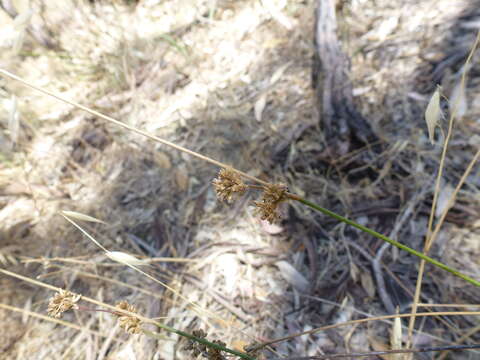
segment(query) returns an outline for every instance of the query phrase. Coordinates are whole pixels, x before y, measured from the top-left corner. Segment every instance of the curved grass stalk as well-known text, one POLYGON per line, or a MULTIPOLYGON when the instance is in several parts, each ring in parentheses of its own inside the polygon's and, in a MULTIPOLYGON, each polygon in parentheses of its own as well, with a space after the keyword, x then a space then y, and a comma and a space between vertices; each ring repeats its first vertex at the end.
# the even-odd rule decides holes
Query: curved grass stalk
POLYGON ((434 259, 401 243, 388 237, 369 228, 353 221, 307 200, 292 194, 288 196, 293 200, 295 200, 313 209, 322 213, 356 228, 364 232, 390 244, 438 267, 476 286, 480 287, 480 282, 434 259))

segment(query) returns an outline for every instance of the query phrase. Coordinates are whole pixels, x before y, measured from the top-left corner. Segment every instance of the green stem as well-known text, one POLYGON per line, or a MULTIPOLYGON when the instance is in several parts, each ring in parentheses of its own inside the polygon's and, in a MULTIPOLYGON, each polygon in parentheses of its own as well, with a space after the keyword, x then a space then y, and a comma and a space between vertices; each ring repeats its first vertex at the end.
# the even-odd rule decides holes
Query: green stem
MULTIPOLYGON (((200 338, 193 335, 171 327, 167 325, 161 323, 155 322, 155 325, 167 331, 174 333, 210 347, 219 350, 235 355, 246 360, 256 360, 255 358, 250 356, 245 353, 234 350, 211 342, 203 338, 200 338)), ((148 336, 152 337, 159 338, 160 334, 152 332, 148 330, 142 329, 143 333, 148 336)))
POLYGON ((420 258, 442 269, 447 271, 456 276, 461 278, 474 285, 480 287, 480 282, 448 266, 420 252, 415 250, 371 229, 357 223, 349 219, 339 215, 329 210, 319 206, 309 201, 295 195, 290 194, 290 198, 304 204, 309 207, 356 228, 379 239, 387 242, 394 246, 420 258))

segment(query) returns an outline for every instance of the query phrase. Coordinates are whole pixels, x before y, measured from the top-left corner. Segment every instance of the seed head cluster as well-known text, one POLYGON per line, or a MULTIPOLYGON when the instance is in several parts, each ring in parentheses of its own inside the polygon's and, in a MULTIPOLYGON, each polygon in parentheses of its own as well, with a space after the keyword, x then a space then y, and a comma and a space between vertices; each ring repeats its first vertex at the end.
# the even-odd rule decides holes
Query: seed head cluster
MULTIPOLYGON (((194 357, 198 357, 200 354, 209 360, 225 360, 225 358, 222 354, 220 350, 210 347, 208 347, 204 344, 191 340, 190 339, 184 348, 184 350, 190 351, 194 357)), ((201 330, 194 330, 192 333, 195 337, 204 339, 207 335, 206 331, 201 330)), ((227 345, 225 343, 219 340, 214 340, 213 343, 224 347, 227 345)))
POLYGON ((288 189, 286 185, 281 183, 277 184, 269 184, 265 186, 262 198, 260 201, 255 201, 254 203, 256 207, 256 212, 260 217, 263 220, 273 223, 280 218, 280 213, 279 215, 278 208, 279 204, 287 200, 288 189))
POLYGON ((49 301, 47 312, 49 316, 56 318, 61 318, 63 313, 71 309, 76 309, 77 307, 76 303, 81 299, 81 295, 75 294, 67 290, 61 290, 53 296, 49 301))
MULTIPOLYGON (((117 314, 120 325, 120 327, 130 334, 137 334, 141 333, 141 321, 139 318, 126 314, 119 313, 117 314)), ((116 305, 116 308, 133 313, 137 313, 136 308, 132 305, 131 305, 126 301, 122 301, 116 305)))
POLYGON ((234 171, 230 169, 221 169, 219 173, 217 178, 213 180, 213 184, 215 188, 218 198, 223 201, 227 201, 229 203, 233 202, 235 197, 240 196, 244 194, 248 187, 246 184, 244 184, 239 174, 234 171))

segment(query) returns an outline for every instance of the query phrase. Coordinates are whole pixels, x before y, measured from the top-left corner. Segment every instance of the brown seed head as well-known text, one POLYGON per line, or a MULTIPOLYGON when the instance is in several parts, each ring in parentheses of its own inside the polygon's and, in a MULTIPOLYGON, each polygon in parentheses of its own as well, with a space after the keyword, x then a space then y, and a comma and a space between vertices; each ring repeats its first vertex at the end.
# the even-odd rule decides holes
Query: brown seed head
MULTIPOLYGON (((221 350, 216 349, 209 347, 208 350, 208 359, 211 360, 225 360, 225 358, 222 354, 221 350)), ((224 347, 227 345, 225 343, 219 340, 214 340, 213 343, 224 347)))
POLYGON ((221 169, 219 173, 217 178, 213 180, 213 184, 215 188, 218 198, 223 201, 227 201, 229 203, 233 202, 235 196, 239 196, 243 194, 248 188, 246 184, 244 184, 239 174, 231 169, 221 169))
MULTIPOLYGON (((184 350, 190 351, 195 358, 201 355, 209 360, 225 360, 225 358, 222 354, 222 351, 190 339, 184 348, 184 350)), ((200 338, 206 338, 207 334, 206 332, 200 329, 201 330, 194 330, 192 333, 195 337, 200 338)), ((213 343, 224 347, 227 345, 223 342, 218 340, 214 340, 213 343)))
POLYGON ((280 218, 280 214, 278 212, 278 208, 279 204, 287 200, 288 198, 287 194, 288 190, 287 185, 279 183, 281 184, 270 184, 264 187, 264 190, 262 198, 260 201, 255 201, 254 203, 256 207, 256 214, 259 215, 262 220, 266 220, 271 223, 273 223, 280 218))
MULTIPOLYGON (((139 318, 125 314, 118 313, 119 319, 120 327, 130 334, 137 334, 141 333, 141 321, 139 318)), ((115 306, 119 309, 134 313, 138 313, 135 307, 131 305, 126 301, 122 301, 115 306)))
POLYGON ((78 308, 76 304, 80 299, 82 295, 75 294, 67 290, 60 290, 60 292, 56 293, 49 301, 47 312, 49 316, 56 318, 61 318, 62 314, 70 309, 74 309, 78 308))

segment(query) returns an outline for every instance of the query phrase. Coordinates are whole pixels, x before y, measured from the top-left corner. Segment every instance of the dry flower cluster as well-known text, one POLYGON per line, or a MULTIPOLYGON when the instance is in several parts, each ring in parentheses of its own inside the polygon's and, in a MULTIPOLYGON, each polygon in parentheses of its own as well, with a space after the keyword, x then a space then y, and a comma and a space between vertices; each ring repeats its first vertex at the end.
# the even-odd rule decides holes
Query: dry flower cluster
MULTIPOLYGON (((207 359, 212 360, 225 360, 225 357, 222 355, 220 350, 210 347, 208 347, 204 344, 199 343, 192 340, 189 340, 184 349, 191 352, 194 357, 198 357, 201 353, 203 357, 209 358, 207 359)), ((202 330, 195 330, 191 333, 195 336, 203 339, 208 335, 202 330)), ((213 343, 224 347, 227 345, 225 343, 219 340, 214 340, 213 343)))
POLYGON ((288 198, 287 194, 289 190, 285 184, 270 184, 265 186, 262 198, 260 201, 256 201, 253 203, 257 206, 256 212, 262 220, 267 220, 268 222, 272 223, 279 219, 280 217, 278 210, 279 204, 287 200, 288 198))
MULTIPOLYGON (((63 313, 72 309, 80 309, 76 303, 81 299, 81 295, 73 293, 67 290, 61 290, 51 298, 50 298, 47 310, 48 315, 60 319, 63 313)), ((130 334, 137 334, 141 333, 141 320, 136 317, 118 312, 112 312, 118 316, 120 327, 130 334)), ((121 301, 115 306, 120 310, 127 311, 133 313, 138 313, 135 307, 126 301, 121 301)))
MULTIPOLYGON (((260 216, 261 219, 272 223, 281 218, 278 209, 279 204, 289 199, 287 185, 279 183, 280 184, 269 184, 261 187, 263 190, 263 195, 261 200, 253 202, 256 207, 256 214, 260 216)), ((221 169, 217 178, 212 181, 219 199, 231 203, 235 197, 243 195, 248 188, 257 188, 257 187, 246 185, 241 179, 239 174, 232 169, 221 169)))
MULTIPOLYGON (((120 327, 130 334, 137 334, 141 333, 141 321, 139 318, 125 314, 117 313, 116 314, 119 318, 120 327)), ((137 313, 136 308, 132 305, 131 305, 126 301, 120 301, 116 306, 118 309, 127 311, 133 313, 137 313)))
POLYGON ((47 311, 48 315, 57 318, 61 318, 63 313, 71 309, 76 309, 78 308, 76 304, 80 299, 82 295, 75 294, 67 290, 61 290, 51 298, 50 298, 47 311))
POLYGON ((238 173, 237 173, 231 169, 221 169, 217 177, 213 182, 218 198, 223 201, 227 201, 229 203, 233 203, 234 197, 243 195, 248 187, 246 184, 244 184, 238 173))

